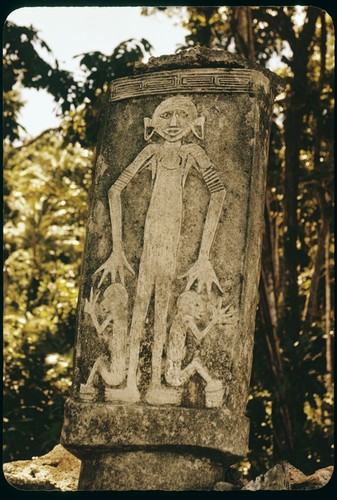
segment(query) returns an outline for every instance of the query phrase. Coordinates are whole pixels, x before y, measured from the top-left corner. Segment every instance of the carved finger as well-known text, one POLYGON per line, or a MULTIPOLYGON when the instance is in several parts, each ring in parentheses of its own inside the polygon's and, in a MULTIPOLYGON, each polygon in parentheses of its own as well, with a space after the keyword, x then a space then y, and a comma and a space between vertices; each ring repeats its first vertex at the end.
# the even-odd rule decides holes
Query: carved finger
POLYGON ((119 265, 121 266, 118 266, 117 271, 119 275, 120 280, 123 285, 125 285, 124 272, 124 270, 123 265, 119 265))
POLYGON ((135 271, 134 270, 129 263, 125 257, 124 262, 125 267, 129 270, 129 272, 133 275, 135 275, 135 271))
POLYGON ((186 291, 190 290, 191 286, 193 285, 197 278, 194 276, 193 276, 188 279, 187 284, 185 290, 186 291))
POLYGON ((103 282, 105 277, 105 273, 103 273, 100 280, 98 284, 98 288, 99 287, 101 286, 103 282))
MULTIPOLYGON (((100 280, 98 284, 98 287, 100 287, 104 281, 105 278, 108 274, 109 272, 105 267, 104 270, 100 280)), ((111 280, 113 283, 112 274, 111 276, 111 280)))
POLYGON ((231 306, 231 304, 228 305, 223 308, 224 313, 228 313, 227 312, 231 306))
POLYGON ((213 283, 214 282, 219 289, 222 294, 224 293, 222 289, 218 279, 214 273, 213 283))
POLYGON ((212 282, 211 281, 207 281, 206 288, 207 294, 210 298, 212 286, 212 282))
POLYGON ((93 297, 93 304, 94 306, 97 302, 100 295, 100 291, 98 291, 93 297))
POLYGON ((105 268, 105 264, 107 263, 103 263, 94 273, 94 275, 102 271, 103 270, 104 272, 105 268))
POLYGON ((187 277, 188 273, 188 271, 184 273, 179 275, 178 277, 177 275, 177 279, 182 279, 186 277, 187 277))

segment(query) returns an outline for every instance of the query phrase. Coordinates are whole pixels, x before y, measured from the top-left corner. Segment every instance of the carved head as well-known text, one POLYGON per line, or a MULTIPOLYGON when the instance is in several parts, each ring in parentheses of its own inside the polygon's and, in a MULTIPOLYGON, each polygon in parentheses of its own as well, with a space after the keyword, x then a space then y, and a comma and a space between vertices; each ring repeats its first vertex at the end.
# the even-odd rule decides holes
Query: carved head
POLYGON ((108 312, 110 313, 118 310, 118 308, 123 308, 127 306, 128 299, 128 295, 125 287, 120 283, 112 283, 104 292, 103 299, 101 303, 102 312, 108 312))
POLYGON ((152 118, 144 118, 144 136, 145 140, 149 140, 155 131, 167 141, 172 142, 178 141, 187 135, 191 131, 200 139, 204 139, 204 116, 199 116, 196 107, 190 98, 182 96, 175 96, 165 100, 157 106, 153 114, 152 118))
POLYGON ((197 320, 201 319, 205 311, 205 304, 201 296, 197 292, 193 291, 186 291, 181 294, 178 298, 177 303, 177 308, 179 313, 184 316, 189 316, 197 320))

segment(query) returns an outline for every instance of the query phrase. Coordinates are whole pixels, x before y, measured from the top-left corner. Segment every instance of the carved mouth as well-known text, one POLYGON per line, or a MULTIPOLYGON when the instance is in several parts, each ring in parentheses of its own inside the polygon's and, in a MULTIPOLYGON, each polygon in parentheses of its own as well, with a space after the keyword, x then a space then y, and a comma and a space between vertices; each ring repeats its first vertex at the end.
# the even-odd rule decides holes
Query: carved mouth
POLYGON ((166 129, 165 132, 172 137, 177 136, 181 131, 182 130, 178 127, 170 127, 166 129))

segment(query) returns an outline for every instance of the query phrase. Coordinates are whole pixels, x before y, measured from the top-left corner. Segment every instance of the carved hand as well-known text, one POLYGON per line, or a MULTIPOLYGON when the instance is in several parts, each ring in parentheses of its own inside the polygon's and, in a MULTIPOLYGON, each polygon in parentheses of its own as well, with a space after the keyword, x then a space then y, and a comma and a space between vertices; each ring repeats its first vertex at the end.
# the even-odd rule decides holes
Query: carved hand
POLYGON ((98 287, 100 287, 104 280, 109 273, 111 276, 111 281, 113 284, 116 280, 118 274, 121 282, 124 286, 124 267, 130 272, 134 275, 135 273, 127 260, 123 251, 117 252, 112 252, 110 256, 104 264, 103 264, 96 270, 94 274, 104 271, 99 282, 98 287))
POLYGON ((232 318, 233 314, 230 312, 228 312, 229 308, 230 308, 231 304, 225 307, 222 306, 222 299, 220 299, 217 307, 214 309, 212 321, 216 324, 226 324, 231 323, 227 320, 231 318, 232 318))
POLYGON ((218 279, 212 266, 212 265, 208 259, 200 257, 187 272, 178 277, 181 278, 188 277, 186 288, 185 291, 189 290, 196 280, 198 280, 197 292, 200 293, 205 284, 208 295, 211 293, 212 284, 215 283, 219 290, 223 293, 218 279))
POLYGON ((89 300, 87 299, 85 299, 85 301, 84 312, 89 314, 91 316, 95 315, 95 308, 100 292, 97 292, 95 295, 93 289, 94 288, 91 288, 89 300))

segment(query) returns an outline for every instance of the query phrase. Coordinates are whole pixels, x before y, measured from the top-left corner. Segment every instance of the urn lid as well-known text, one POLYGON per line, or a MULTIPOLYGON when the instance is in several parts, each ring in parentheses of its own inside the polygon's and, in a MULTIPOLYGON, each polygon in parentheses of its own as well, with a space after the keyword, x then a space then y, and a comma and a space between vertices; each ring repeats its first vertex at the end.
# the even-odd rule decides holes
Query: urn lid
POLYGON ((217 48, 212 49, 198 45, 191 48, 182 50, 177 53, 169 55, 164 55, 157 57, 151 57, 147 63, 137 62, 134 68, 134 74, 138 75, 153 72, 164 71, 178 69, 201 68, 221 68, 250 69, 258 71, 264 74, 270 81, 273 88, 276 93, 281 93, 284 89, 284 82, 282 78, 261 65, 250 61, 236 54, 217 48))

